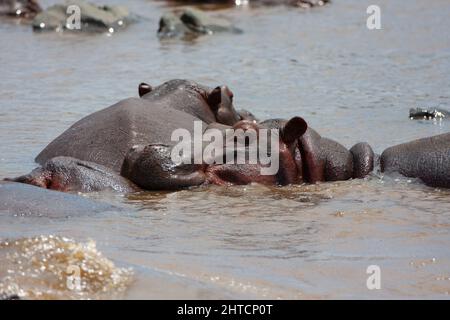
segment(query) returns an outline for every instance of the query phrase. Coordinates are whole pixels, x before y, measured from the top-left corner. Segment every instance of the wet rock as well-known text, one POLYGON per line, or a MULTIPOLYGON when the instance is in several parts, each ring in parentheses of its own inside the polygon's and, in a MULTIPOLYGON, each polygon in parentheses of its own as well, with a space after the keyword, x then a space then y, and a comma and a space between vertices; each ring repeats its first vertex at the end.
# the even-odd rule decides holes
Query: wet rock
POLYGON ((410 119, 415 120, 422 120, 441 119, 449 117, 450 117, 450 112, 445 110, 439 109, 414 108, 410 108, 409 115, 410 119))
POLYGON ((112 33, 119 29, 123 28, 127 25, 132 22, 128 8, 121 6, 107 6, 109 5, 100 6, 80 0, 69 0, 62 4, 57 4, 38 14, 34 19, 32 24, 34 31, 59 31, 68 30, 76 32, 108 32, 112 33), (76 14, 76 11, 68 10, 69 6, 77 6, 80 10, 80 25, 76 26, 76 19, 70 17, 76 14))
POLYGON ((183 8, 185 9, 165 14, 161 18, 159 24, 158 35, 160 38, 181 37, 195 37, 201 35, 212 34, 222 32, 242 33, 242 30, 233 26, 231 22, 225 19, 210 15, 200 10, 192 8, 183 8))
POLYGON ((222 5, 233 6, 242 6, 240 5, 258 6, 264 5, 266 6, 285 5, 304 8, 319 7, 324 5, 330 2, 330 0, 168 0, 168 2, 180 3, 184 4, 188 3, 191 4, 212 5, 215 7, 224 6, 222 5))
POLYGON ((42 11, 42 8, 36 0, 0 0, 0 15, 4 15, 17 18, 23 18, 30 19, 34 17, 38 13, 42 11))

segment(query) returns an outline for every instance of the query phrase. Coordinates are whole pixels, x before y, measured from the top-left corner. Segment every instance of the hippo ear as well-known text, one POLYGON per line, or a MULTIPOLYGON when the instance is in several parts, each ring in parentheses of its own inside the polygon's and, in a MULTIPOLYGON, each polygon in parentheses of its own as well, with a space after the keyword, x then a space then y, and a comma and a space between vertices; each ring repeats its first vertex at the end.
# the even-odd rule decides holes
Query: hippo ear
POLYGON ((308 127, 306 122, 303 118, 299 117, 294 117, 287 122, 281 130, 281 138, 284 142, 288 144, 292 143, 297 139, 301 137, 306 131, 308 127))
POLYGON ((149 84, 145 83, 140 83, 138 88, 139 96, 141 97, 146 94, 152 91, 153 88, 149 84))
POLYGON ((222 100, 222 90, 220 86, 219 86, 212 90, 208 97, 208 104, 214 113, 218 108, 222 100))

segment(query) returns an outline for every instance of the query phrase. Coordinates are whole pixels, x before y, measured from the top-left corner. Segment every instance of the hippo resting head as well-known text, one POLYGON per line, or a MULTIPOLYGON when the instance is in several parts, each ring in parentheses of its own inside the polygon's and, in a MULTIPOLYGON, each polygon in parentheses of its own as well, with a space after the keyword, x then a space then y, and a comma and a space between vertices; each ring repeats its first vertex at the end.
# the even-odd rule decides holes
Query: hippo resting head
POLYGON ((188 113, 197 117, 207 123, 216 122, 231 126, 238 122, 241 118, 240 114, 234 109, 233 102, 233 93, 226 85, 218 86, 213 89, 198 84, 192 81, 184 80, 172 80, 154 88, 150 85, 146 83, 141 83, 138 88, 139 95, 141 98, 150 100, 155 99, 160 99, 161 96, 170 96, 172 100, 171 107, 188 113), (185 99, 181 95, 188 92, 199 97, 204 103, 190 106, 185 104, 181 99, 185 99), (180 97, 180 103, 174 103, 177 99, 178 94, 180 97))
MULTIPOLYGON (((253 163, 246 161, 242 163, 236 161, 238 152, 242 150, 245 157, 251 152, 250 141, 244 138, 241 142, 235 141, 236 136, 227 137, 223 146, 222 153, 214 154, 214 161, 203 157, 203 162, 198 164, 186 163, 176 164, 172 159, 172 148, 167 145, 156 144, 132 147, 126 157, 121 171, 121 175, 131 180, 143 189, 154 190, 166 189, 170 190, 205 184, 248 184, 253 182, 258 183, 276 185, 282 185, 300 182, 302 177, 301 157, 296 147, 298 139, 303 135, 307 128, 306 122, 301 117, 295 117, 269 132, 271 144, 277 141, 278 148, 274 149, 270 146, 265 146, 266 154, 270 153, 270 159, 277 161, 276 166, 271 163, 263 163, 259 160, 253 163), (262 168, 270 169, 276 167, 275 171, 271 171, 266 174, 262 174, 262 168), (236 147, 230 150, 226 148, 231 142, 236 147), (228 156, 232 154, 230 163, 228 156)), ((266 128, 252 121, 244 120, 235 124, 233 129, 240 129, 246 134, 252 130, 256 133, 257 141, 261 140, 263 136, 257 136, 266 128)), ((223 127, 225 131, 231 127, 223 127)), ((215 144, 219 139, 214 139, 215 144)), ((255 145, 259 148, 259 144, 255 145)))

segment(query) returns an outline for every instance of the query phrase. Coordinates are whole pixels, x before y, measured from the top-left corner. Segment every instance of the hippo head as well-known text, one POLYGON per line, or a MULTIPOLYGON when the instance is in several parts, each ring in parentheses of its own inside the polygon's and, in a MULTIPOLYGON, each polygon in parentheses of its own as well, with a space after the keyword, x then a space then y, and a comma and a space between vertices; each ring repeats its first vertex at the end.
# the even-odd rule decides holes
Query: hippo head
POLYGON ((217 122, 223 124, 232 126, 242 119, 241 118, 234 108, 233 103, 233 94, 231 90, 226 86, 218 86, 210 92, 207 98, 207 102, 214 114, 217 122))
MULTIPOLYGON (((275 130, 264 131, 271 135, 271 139, 265 140, 269 145, 265 149, 271 156, 271 161, 278 161, 275 166, 275 171, 264 174, 261 168, 269 169, 273 164, 268 165, 261 162, 261 158, 257 163, 234 163, 224 162, 224 164, 216 164, 209 166, 206 170, 207 180, 209 183, 222 185, 231 184, 246 184, 253 183, 286 185, 302 181, 302 166, 300 153, 298 147, 298 141, 307 129, 307 123, 300 117, 295 117, 287 121, 276 120, 259 124, 253 121, 245 120, 240 121, 233 126, 234 129, 242 129, 244 132, 251 129, 256 131, 259 143, 261 141, 263 129, 277 129, 275 130), (278 139, 278 145, 273 145, 273 138, 278 139), (277 153, 275 158, 274 155, 275 151, 277 153)), ((246 151, 251 150, 246 141, 244 147, 246 151)), ((258 153, 262 145, 258 143, 258 153)))

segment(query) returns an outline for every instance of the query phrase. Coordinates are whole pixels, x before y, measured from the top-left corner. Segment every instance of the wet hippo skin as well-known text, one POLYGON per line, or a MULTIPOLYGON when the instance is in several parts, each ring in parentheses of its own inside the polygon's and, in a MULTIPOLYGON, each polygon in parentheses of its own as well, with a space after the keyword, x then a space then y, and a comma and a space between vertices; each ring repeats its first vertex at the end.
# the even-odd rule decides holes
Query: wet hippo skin
POLYGON ((123 209, 104 203, 98 202, 75 195, 49 190, 21 183, 9 182, 0 181, 0 215, 25 216, 60 218, 72 216, 87 215, 91 214, 121 211, 123 209))
POLYGON ((381 170, 384 172, 398 172, 406 177, 419 178, 427 185, 435 187, 439 187, 450 188, 450 133, 447 133, 439 135, 420 139, 388 148, 381 154, 381 170))

